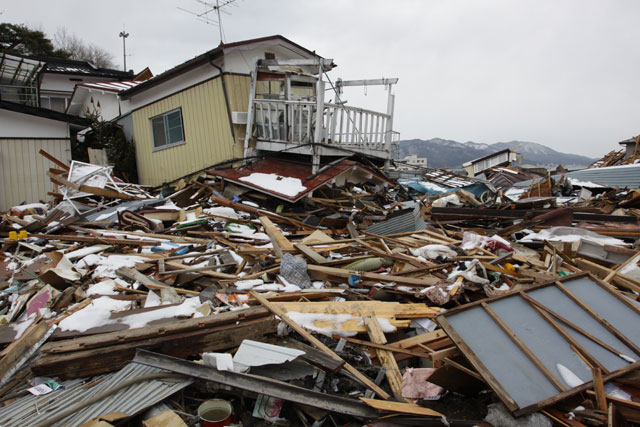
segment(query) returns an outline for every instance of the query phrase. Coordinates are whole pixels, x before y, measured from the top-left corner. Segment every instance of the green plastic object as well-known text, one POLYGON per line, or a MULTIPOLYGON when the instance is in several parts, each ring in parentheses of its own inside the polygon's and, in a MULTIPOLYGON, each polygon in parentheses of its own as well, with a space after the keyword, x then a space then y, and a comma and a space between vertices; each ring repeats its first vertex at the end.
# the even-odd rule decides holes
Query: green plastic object
POLYGON ((177 227, 176 225, 176 229, 179 229, 196 225, 206 224, 207 222, 207 220, 201 220, 199 221, 195 221, 178 225, 177 227))
POLYGON ((393 265, 393 259, 381 257, 373 257, 370 258, 359 260, 349 264, 343 268, 346 269, 365 272, 373 271, 377 270, 382 267, 387 267, 393 265))

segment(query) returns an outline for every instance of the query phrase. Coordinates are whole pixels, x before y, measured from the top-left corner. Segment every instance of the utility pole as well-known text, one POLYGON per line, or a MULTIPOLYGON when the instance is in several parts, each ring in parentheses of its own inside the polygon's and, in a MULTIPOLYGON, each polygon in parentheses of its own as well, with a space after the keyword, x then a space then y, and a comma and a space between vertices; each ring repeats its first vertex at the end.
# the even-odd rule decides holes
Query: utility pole
POLYGON ((129 35, 130 34, 124 31, 121 31, 118 36, 123 38, 123 67, 125 72, 127 71, 126 60, 126 39, 129 35))

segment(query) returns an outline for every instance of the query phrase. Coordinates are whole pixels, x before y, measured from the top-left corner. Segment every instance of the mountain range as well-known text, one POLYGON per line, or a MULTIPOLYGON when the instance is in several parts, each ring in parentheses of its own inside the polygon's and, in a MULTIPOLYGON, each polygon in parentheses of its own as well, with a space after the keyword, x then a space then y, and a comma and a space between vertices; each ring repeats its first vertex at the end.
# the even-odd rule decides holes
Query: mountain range
POLYGON ((502 142, 491 144, 486 144, 471 142, 460 142, 438 138, 426 140, 417 139, 409 140, 403 140, 399 142, 399 152, 398 159, 414 154, 420 157, 426 157, 428 167, 437 168, 458 168, 465 162, 497 152, 507 148, 516 148, 516 152, 523 155, 522 163, 555 169, 559 164, 568 169, 573 169, 587 166, 597 160, 583 156, 559 152, 541 144, 530 142, 518 141, 502 142))

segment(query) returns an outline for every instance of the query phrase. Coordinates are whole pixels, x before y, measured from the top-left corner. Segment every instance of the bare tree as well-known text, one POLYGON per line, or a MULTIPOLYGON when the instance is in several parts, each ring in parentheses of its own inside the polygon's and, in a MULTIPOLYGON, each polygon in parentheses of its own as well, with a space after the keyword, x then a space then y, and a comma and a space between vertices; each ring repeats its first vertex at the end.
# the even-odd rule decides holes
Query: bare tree
POLYGON ((100 68, 115 68, 114 56, 104 49, 94 44, 87 44, 74 34, 70 33, 66 28, 59 28, 53 38, 54 47, 69 53, 69 59, 90 61, 100 68))

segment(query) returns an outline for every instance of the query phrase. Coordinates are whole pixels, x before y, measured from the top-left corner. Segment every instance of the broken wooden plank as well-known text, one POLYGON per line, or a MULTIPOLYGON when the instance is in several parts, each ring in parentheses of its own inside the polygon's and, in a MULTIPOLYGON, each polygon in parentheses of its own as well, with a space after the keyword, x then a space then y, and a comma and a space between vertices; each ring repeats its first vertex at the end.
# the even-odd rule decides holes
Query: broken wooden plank
POLYGON ((200 293, 196 291, 192 291, 174 287, 167 285, 164 283, 151 278, 145 275, 134 269, 126 267, 122 267, 115 272, 121 277, 127 278, 131 280, 137 281, 149 289, 156 290, 160 290, 166 288, 170 289, 174 289, 177 293, 195 296, 198 296, 200 293))
POLYGON ((352 275, 358 276, 361 280, 365 280, 375 282, 393 282, 397 284, 412 287, 424 287, 433 286, 441 281, 436 277, 428 277, 416 278, 383 274, 367 272, 361 272, 357 271, 324 266, 314 265, 309 264, 307 268, 309 274, 312 279, 317 280, 334 279, 347 280, 352 275))
POLYGON ((361 397, 360 400, 366 404, 380 411, 400 413, 416 415, 422 415, 438 417, 442 417, 443 415, 436 411, 413 404, 403 403, 399 402, 385 401, 374 399, 370 399, 361 397))
POLYGON ((315 263, 320 265, 325 264, 330 261, 318 253, 308 246, 301 243, 297 243, 293 245, 297 249, 315 263))
POLYGON ((265 334, 276 332, 276 321, 271 317, 266 320, 261 318, 244 321, 237 325, 234 323, 197 329, 178 334, 161 335, 132 342, 120 344, 111 344, 106 346, 71 352, 44 355, 32 365, 32 371, 37 375, 47 375, 59 377, 66 379, 92 376, 121 369, 133 359, 137 349, 144 349, 158 351, 171 356, 184 358, 198 355, 203 352, 227 350, 239 346, 244 339, 263 340, 265 334))
POLYGON ((42 346, 41 353, 46 354, 58 354, 98 348, 113 345, 134 342, 159 336, 167 336, 172 334, 183 333, 195 330, 212 328, 224 325, 234 324, 257 319, 267 320, 271 313, 265 307, 252 307, 247 309, 226 312, 207 316, 146 325, 145 327, 96 334, 49 342, 42 346))
POLYGON ((9 344, 0 354, 0 380, 4 380, 6 375, 16 364, 20 359, 26 355, 29 350, 45 336, 48 328, 46 322, 38 320, 28 327, 21 337, 9 344))
POLYGON ((260 216, 259 219, 263 226, 265 232, 270 238, 273 248, 273 250, 277 258, 282 258, 284 253, 290 253, 295 251, 292 244, 288 240, 276 226, 265 216, 260 216))
MULTIPOLYGON (((391 351, 378 348, 376 348, 375 351, 380 362, 386 369, 385 373, 389 384, 394 394, 397 399, 403 399, 402 392, 402 376, 393 354, 391 351)), ((377 344, 386 344, 387 341, 383 331, 376 317, 373 313, 366 313, 362 317, 371 341, 377 344)), ((405 399, 408 403, 410 401, 405 399)))
MULTIPOLYGON (((338 360, 343 360, 329 348, 298 324, 289 318, 285 311, 277 307, 255 291, 251 291, 251 295, 264 306, 277 316, 294 330, 301 335, 312 344, 312 345, 330 355, 338 360)), ((390 398, 390 395, 383 390, 367 377, 351 365, 345 362, 344 369, 365 385, 368 388, 384 399, 390 398)))

